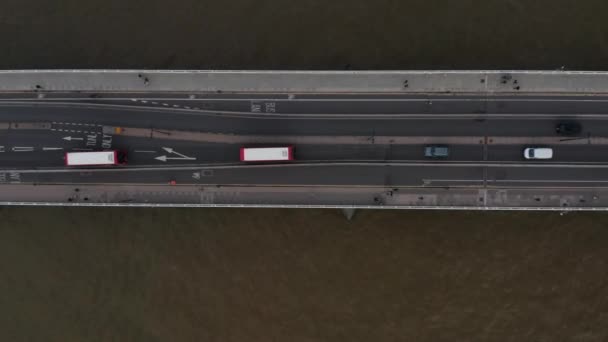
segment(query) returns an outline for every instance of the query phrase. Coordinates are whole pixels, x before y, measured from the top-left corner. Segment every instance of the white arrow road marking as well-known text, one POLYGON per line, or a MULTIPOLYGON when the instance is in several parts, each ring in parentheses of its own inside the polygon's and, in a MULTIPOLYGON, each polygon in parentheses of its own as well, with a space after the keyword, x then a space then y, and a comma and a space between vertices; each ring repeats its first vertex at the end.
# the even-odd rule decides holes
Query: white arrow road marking
POLYGON ((168 160, 196 160, 196 158, 188 157, 182 157, 178 158, 172 157, 168 157, 164 155, 162 156, 157 157, 154 159, 165 162, 168 160))
POLYGON ((75 141, 77 140, 81 141, 85 139, 84 138, 80 138, 68 136, 66 137, 61 138, 64 140, 70 141, 75 140, 75 141))
POLYGON ((34 150, 34 147, 12 147, 12 151, 15 152, 30 152, 34 150))
MULTIPOLYGON (((168 147, 162 147, 162 149, 171 154, 175 154, 183 158, 180 159, 196 160, 196 158, 190 157, 187 156, 177 152, 172 148, 168 147)), ((176 158, 166 158, 169 159, 178 159, 176 158)))
POLYGON ((42 150, 45 151, 61 150, 63 150, 63 148, 61 147, 43 147, 42 150))

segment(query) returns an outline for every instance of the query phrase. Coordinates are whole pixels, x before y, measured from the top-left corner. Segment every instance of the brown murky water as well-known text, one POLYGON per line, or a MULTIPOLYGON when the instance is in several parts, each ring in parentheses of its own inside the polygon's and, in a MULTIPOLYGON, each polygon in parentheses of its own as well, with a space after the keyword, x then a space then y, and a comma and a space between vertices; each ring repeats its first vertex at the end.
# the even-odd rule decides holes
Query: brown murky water
POLYGON ((608 2, 599 0, 576 1, 566 0, 458 0, 335 0, 331 1, 307 0, 286 2, 273 0, 193 1, 130 0, 118 1, 82 0, 44 1, 27 1, 7 0, 0 5, 0 68, 141 68, 212 69, 216 68, 275 69, 468 69, 492 68, 497 69, 554 69, 563 66, 572 69, 608 69, 608 2))
POLYGON ((608 273, 608 216, 602 214, 488 213, 395 211, 362 211, 350 222, 335 210, 284 210, 54 209, 11 209, 0 210, 0 333, 6 341, 428 341, 605 341, 608 337, 608 273))
MULTIPOLYGON (((558 341, 604 341, 608 339, 608 276, 608 216, 601 214, 420 212, 394 211, 362 211, 350 222, 334 210, 246 210, 5 208, 0 210, 0 341, 558 341)), ((511 68, 534 69, 608 69, 608 4, 604 1, 435 0, 307 1, 236 0, 232 2, 188 1, 8 1, 0 3, 0 68, 93 68, 422 69, 511 68)))

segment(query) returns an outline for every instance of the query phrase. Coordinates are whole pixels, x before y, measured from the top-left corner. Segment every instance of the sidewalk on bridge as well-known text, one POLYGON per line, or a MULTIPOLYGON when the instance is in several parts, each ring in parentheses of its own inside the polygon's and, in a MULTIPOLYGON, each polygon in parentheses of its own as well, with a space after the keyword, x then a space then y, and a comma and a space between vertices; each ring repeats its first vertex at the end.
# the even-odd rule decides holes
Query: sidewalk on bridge
POLYGON ((223 71, 193 70, 0 70, 0 92, 71 92, 75 91, 96 92, 184 92, 188 93, 211 92, 253 92, 308 93, 323 92, 338 93, 499 93, 511 94, 528 93, 593 94, 608 94, 608 72, 582 71, 515 71, 511 70, 453 71, 259 71, 229 70, 223 71))
POLYGON ((489 210, 510 210, 514 209, 576 211, 581 210, 608 210, 608 189, 486 189, 464 188, 382 188, 367 187, 351 188, 327 187, 271 187, 267 186, 243 187, 222 186, 170 185, 44 185, 6 184, 0 186, 0 205, 30 205, 113 206, 220 207, 304 207, 414 209, 466 209, 489 210))

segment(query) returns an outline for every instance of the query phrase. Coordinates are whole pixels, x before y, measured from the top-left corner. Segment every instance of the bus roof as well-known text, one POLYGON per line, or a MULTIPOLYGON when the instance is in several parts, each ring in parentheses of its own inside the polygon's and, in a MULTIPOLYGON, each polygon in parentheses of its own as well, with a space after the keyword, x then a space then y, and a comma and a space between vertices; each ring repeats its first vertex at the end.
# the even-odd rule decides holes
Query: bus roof
POLYGON ((116 155, 116 151, 101 151, 97 152, 70 152, 66 153, 66 165, 71 166, 100 165, 113 165, 117 164, 116 155))
POLYGON ((291 145, 284 147, 275 147, 241 148, 241 157, 240 155, 242 161, 286 161, 293 160, 293 154, 291 145))

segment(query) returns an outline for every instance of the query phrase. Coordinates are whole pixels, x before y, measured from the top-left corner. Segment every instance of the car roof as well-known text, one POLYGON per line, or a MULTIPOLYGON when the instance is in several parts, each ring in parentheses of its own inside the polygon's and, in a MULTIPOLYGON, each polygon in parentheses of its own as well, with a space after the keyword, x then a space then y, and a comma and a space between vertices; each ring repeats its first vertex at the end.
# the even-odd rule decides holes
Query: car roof
POLYGON ((534 156, 537 157, 548 157, 552 156, 553 152, 551 148, 544 148, 540 147, 542 148, 533 148, 534 150, 534 156))

